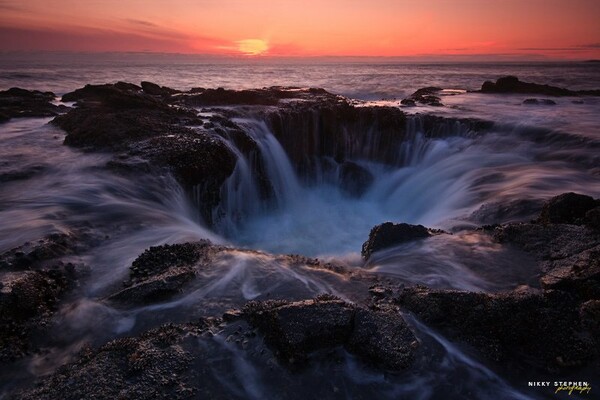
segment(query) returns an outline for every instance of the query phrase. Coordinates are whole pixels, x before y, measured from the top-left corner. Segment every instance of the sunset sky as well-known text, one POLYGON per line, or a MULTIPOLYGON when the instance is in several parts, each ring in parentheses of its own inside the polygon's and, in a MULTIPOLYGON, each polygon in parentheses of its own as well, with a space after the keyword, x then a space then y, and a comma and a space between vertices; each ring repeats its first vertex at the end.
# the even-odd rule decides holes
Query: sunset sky
POLYGON ((600 0, 287 0, 55 0, 32 0, 22 1, 0 0, 0 51, 108 51, 161 52, 251 56, 422 56, 441 55, 545 57, 553 59, 600 59, 600 0))

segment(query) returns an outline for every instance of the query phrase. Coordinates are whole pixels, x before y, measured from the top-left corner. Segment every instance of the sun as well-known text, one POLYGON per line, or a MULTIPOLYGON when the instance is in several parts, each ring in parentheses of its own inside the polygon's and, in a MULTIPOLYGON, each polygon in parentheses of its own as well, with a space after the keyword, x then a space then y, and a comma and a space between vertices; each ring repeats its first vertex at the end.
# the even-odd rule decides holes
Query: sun
POLYGON ((250 56, 257 56, 263 54, 268 51, 269 47, 266 41, 259 39, 243 39, 245 40, 240 40, 236 42, 238 47, 237 46, 238 51, 245 55, 250 56))

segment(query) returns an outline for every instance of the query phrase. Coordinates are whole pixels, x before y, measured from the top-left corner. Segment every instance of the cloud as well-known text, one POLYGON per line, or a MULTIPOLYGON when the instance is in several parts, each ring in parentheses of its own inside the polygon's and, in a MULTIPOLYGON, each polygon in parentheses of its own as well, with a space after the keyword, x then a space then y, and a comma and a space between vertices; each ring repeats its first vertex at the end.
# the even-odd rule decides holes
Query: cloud
POLYGON ((27 9, 26 8, 19 4, 19 5, 16 4, 12 1, 0 0, 0 10, 11 11, 24 11, 27 9))
POLYGON ((589 44, 585 44, 569 46, 559 47, 529 47, 519 48, 516 50, 525 51, 587 51, 593 49, 600 49, 600 43, 593 43, 589 44))
POLYGON ((600 49, 600 43, 592 43, 590 44, 585 44, 580 46, 580 47, 588 49, 600 49))
POLYGON ((189 52, 193 50, 186 41, 181 39, 150 37, 137 33, 85 28, 56 29, 4 27, 0 27, 0 35, 3 39, 0 45, 0 51, 35 51, 39 50, 60 51, 145 51, 168 52, 189 52))
POLYGON ((147 27, 158 27, 160 26, 150 21, 135 19, 126 19, 124 20, 134 25, 137 25, 147 27))

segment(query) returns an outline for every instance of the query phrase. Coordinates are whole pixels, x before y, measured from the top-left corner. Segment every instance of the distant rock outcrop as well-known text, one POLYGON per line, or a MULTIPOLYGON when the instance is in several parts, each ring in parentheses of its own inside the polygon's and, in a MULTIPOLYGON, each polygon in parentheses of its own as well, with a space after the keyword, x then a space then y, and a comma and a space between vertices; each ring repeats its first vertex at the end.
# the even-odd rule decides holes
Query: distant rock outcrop
POLYGON ((0 91, 0 123, 10 120, 12 118, 35 117, 52 117, 65 112, 70 108, 64 105, 58 105, 51 103, 56 97, 55 93, 49 92, 31 91, 19 88, 12 88, 4 91, 0 91))
POLYGON ((583 95, 600 96, 600 90, 582 90, 576 91, 549 85, 545 85, 521 81, 516 76, 507 76, 498 79, 495 83, 490 81, 484 82, 480 91, 483 93, 503 93, 526 94, 537 94, 549 96, 576 96, 583 95))

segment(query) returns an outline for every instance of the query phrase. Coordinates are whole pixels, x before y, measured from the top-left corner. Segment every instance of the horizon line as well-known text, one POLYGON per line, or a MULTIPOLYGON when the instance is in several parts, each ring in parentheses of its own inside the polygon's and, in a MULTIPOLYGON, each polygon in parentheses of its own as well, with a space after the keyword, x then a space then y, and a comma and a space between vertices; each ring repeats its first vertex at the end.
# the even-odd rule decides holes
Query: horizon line
POLYGON ((407 55, 331 55, 285 55, 269 54, 249 56, 250 55, 230 54, 173 52, 147 51, 118 51, 54 50, 0 50, 0 54, 24 55, 51 54, 91 55, 128 55, 200 57, 214 59, 249 61, 270 60, 307 60, 330 59, 382 60, 415 61, 441 61, 450 62, 454 61, 463 62, 541 62, 562 62, 566 63, 581 62, 600 62, 600 59, 580 58, 554 58, 542 55, 513 53, 479 54, 429 54, 407 55))

